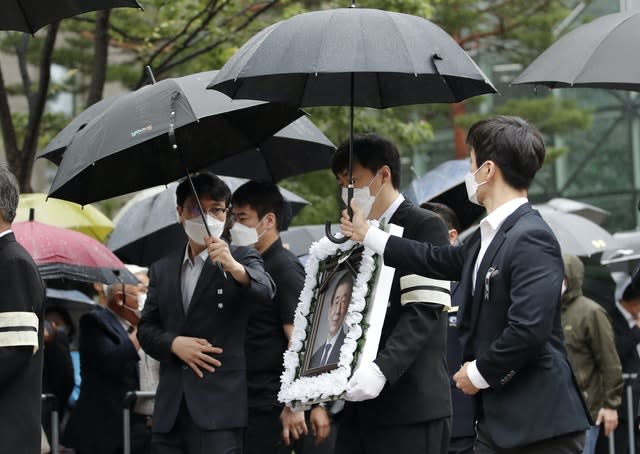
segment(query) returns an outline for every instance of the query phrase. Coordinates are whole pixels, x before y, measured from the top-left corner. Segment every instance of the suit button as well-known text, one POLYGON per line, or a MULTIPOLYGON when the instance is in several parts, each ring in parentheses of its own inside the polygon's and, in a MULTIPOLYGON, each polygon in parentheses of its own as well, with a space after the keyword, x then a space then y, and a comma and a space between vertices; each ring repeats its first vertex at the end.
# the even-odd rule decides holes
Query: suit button
POLYGON ((182 369, 184 370, 188 370, 189 366, 185 364, 186 365, 182 365, 182 369))

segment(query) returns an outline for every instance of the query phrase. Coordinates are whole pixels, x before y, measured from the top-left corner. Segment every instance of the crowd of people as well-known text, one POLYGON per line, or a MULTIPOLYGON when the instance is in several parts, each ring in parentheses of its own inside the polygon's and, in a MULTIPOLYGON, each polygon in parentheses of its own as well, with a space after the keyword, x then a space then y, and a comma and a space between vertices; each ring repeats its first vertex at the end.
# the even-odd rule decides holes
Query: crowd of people
MULTIPOLYGON (((15 177, 0 167, 0 286, 5 289, 0 299, 0 406, 4 408, 0 452, 38 452, 41 432, 51 430, 41 412, 40 392, 55 394, 63 428, 62 445, 78 454, 120 453, 124 447, 122 416, 125 395, 131 391, 153 391, 154 399, 139 399, 131 410, 131 453, 365 454, 376 453, 608 453, 608 436, 614 434, 617 454, 629 452, 627 432, 615 428, 629 423, 638 431, 636 418, 640 387, 633 384, 633 421, 627 421, 622 374, 640 370, 640 286, 631 280, 614 306, 606 308, 583 295, 584 267, 579 257, 564 255, 553 233, 527 199, 528 188, 544 161, 545 147, 539 131, 519 117, 498 116, 473 124, 467 137, 472 165, 465 181, 469 200, 488 210, 477 231, 462 243, 458 239, 460 226, 453 209, 441 204, 413 205, 400 194, 400 155, 392 142, 375 134, 358 135, 336 150, 331 168, 342 191, 353 183, 352 217, 345 209, 340 223, 343 235, 379 253, 395 270, 377 355, 353 372, 342 399, 297 412, 277 401, 284 356, 294 328, 294 315, 305 281, 304 268, 279 237, 286 222, 284 201, 276 184, 250 181, 232 193, 219 177, 203 171, 176 188, 176 212, 189 240, 148 268, 131 267, 140 284, 97 285, 103 302, 80 318, 78 329, 62 307, 45 307, 45 290, 35 264, 10 231, 19 195, 15 177), (77 340, 81 375, 80 394, 73 399, 75 377, 70 345, 77 340), (404 227, 402 237, 391 236, 367 221, 378 220, 404 227)), ((310 368, 319 370, 336 361, 346 334, 344 319, 355 281, 349 273, 339 276, 327 298, 326 329, 309 348, 310 368)))

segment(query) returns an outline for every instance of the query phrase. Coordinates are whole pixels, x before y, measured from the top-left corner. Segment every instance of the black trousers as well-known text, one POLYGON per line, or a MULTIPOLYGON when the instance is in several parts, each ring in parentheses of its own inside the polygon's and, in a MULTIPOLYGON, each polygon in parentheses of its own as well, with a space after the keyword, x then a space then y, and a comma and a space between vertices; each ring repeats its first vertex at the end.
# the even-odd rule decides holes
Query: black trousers
POLYGON ((248 424, 245 436, 245 447, 244 454, 291 454, 291 447, 285 446, 282 437, 282 425, 280 419, 280 415, 282 408, 277 406, 273 406, 268 408, 249 408, 248 417, 248 424))
POLYGON ((584 431, 567 434, 523 446, 508 449, 504 449, 497 446, 490 437, 482 420, 479 420, 476 426, 477 434, 476 442, 474 448, 474 454, 575 454, 581 454, 584 445, 585 433, 584 431))
POLYGON ((151 452, 155 454, 243 454, 243 447, 244 429, 216 430, 203 430, 196 426, 189 413, 183 400, 174 426, 169 433, 152 433, 151 452))
POLYGON ((347 421, 339 420, 335 454, 391 454, 395 453, 410 454, 447 454, 449 440, 450 418, 444 418, 415 424, 366 426, 356 419, 347 421))

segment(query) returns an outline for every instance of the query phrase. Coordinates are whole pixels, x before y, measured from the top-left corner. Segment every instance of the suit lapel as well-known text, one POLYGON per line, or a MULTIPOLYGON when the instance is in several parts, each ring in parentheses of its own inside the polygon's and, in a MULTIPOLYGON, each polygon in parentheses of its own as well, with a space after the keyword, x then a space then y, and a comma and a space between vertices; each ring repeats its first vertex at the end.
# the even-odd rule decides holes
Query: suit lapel
POLYGON ((463 276, 456 290, 456 298, 459 302, 458 317, 458 326, 465 331, 469 330, 464 328, 470 327, 471 313, 468 307, 472 293, 472 282, 473 270, 477 256, 479 252, 481 243, 480 233, 479 228, 471 237, 468 242, 468 250, 466 254, 468 258, 464 263, 463 270, 461 276, 463 276), (470 276, 465 280, 464 276, 470 276))
MULTIPOLYGON (((476 325, 480 308, 484 302, 485 286, 488 272, 498 251, 499 251, 506 238, 506 234, 523 215, 531 210, 529 203, 525 203, 508 216, 499 228, 486 251, 478 268, 475 283, 475 289, 473 293, 472 307, 471 315, 470 336, 476 325)), ((475 260, 472 261, 471 276, 472 272, 475 260)))
MULTIPOLYGON (((197 305, 202 296, 212 284, 219 279, 221 274, 213 264, 207 259, 204 264, 189 304, 186 316, 188 317, 193 310, 194 306, 197 305)), ((228 279, 232 279, 230 276, 228 279)))

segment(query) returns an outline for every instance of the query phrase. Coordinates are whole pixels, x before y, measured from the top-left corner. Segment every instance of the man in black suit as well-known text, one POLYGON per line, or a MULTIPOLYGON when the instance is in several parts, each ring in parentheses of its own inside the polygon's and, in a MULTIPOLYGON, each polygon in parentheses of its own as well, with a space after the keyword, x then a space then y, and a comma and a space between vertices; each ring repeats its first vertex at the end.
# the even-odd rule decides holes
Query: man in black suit
MULTIPOLYGON (((347 385, 346 402, 338 423, 337 453, 362 454, 400 452, 407 454, 419 453, 446 454, 449 435, 450 397, 445 355, 447 321, 446 310, 450 303, 450 285, 448 281, 430 279, 410 273, 395 272, 377 355, 375 361, 363 364, 354 373, 347 385)), ((343 144, 333 156, 332 169, 342 189, 345 204, 349 183, 354 184, 354 205, 367 212, 365 217, 402 226, 404 237, 443 245, 448 243, 447 229, 443 221, 436 215, 411 204, 398 191, 400 183, 400 156, 394 144, 374 133, 354 137, 353 152, 352 182, 348 181, 349 144, 343 144)))
MULTIPOLYGON (((623 290, 620 300, 612 307, 608 309, 615 338, 616 349, 622 366, 622 372, 626 374, 636 374, 640 372, 640 356, 638 350, 640 343, 640 285, 630 282, 623 290)), ((637 453, 640 449, 640 433, 636 419, 638 412, 638 403, 640 396, 640 381, 637 379, 626 382, 632 387, 632 413, 633 417, 630 422, 628 415, 629 407, 625 393, 622 398, 622 403, 618 410, 620 423, 614 433, 615 441, 615 452, 625 454, 629 452, 629 441, 628 428, 631 423, 635 436, 635 449, 637 453)))
POLYGON ((545 149, 540 133, 521 118, 500 116, 476 123, 470 130, 467 139, 471 156, 471 171, 465 179, 469 199, 484 206, 489 215, 481 221, 480 228, 463 246, 441 246, 393 237, 378 229, 369 228, 357 206, 351 223, 345 211, 341 220, 343 233, 384 255, 385 263, 404 272, 419 272, 435 278, 459 281, 458 291, 464 296, 458 319, 462 339, 464 364, 454 376, 457 387, 467 394, 478 396, 478 417, 475 453, 578 453, 582 450, 584 432, 591 424, 564 349, 560 313, 560 293, 563 276, 563 265, 559 244, 548 226, 527 201, 527 189, 544 160, 545 149))
POLYGON ((340 351, 346 336, 344 329, 344 321, 351 298, 353 283, 353 276, 348 272, 342 275, 335 286, 333 293, 329 301, 329 306, 327 312, 327 334, 325 339, 317 339, 322 341, 313 353, 310 360, 309 367, 315 368, 338 363, 340 355, 340 351))
POLYGON ((29 254, 16 240, 11 230, 11 224, 15 218, 19 197, 19 189, 16 179, 6 167, 0 164, 0 342, 0 452, 30 454, 39 452, 41 433, 41 392, 43 356, 43 312, 45 292, 37 267, 29 254))
POLYGON ((138 356, 139 345, 133 320, 138 306, 138 287, 130 285, 112 284, 105 292, 107 307, 98 307, 82 316, 79 323, 79 348, 82 380, 80 388, 80 394, 65 430, 63 441, 65 446, 72 448, 79 454, 115 454, 123 451, 123 437, 122 420, 124 399, 127 392, 139 389, 138 356))
POLYGON ((144 351, 160 361, 160 376, 153 416, 152 450, 156 453, 227 454, 242 452, 244 428, 247 424, 247 395, 245 341, 250 302, 254 299, 265 300, 272 298, 274 293, 273 283, 265 271, 261 257, 255 249, 246 247, 230 247, 220 236, 224 230, 231 194, 225 183, 212 173, 200 173, 192 178, 200 204, 205 212, 211 236, 207 233, 197 201, 187 181, 183 181, 176 189, 178 219, 188 236, 188 244, 150 266, 149 288, 139 328, 139 338, 144 351))

